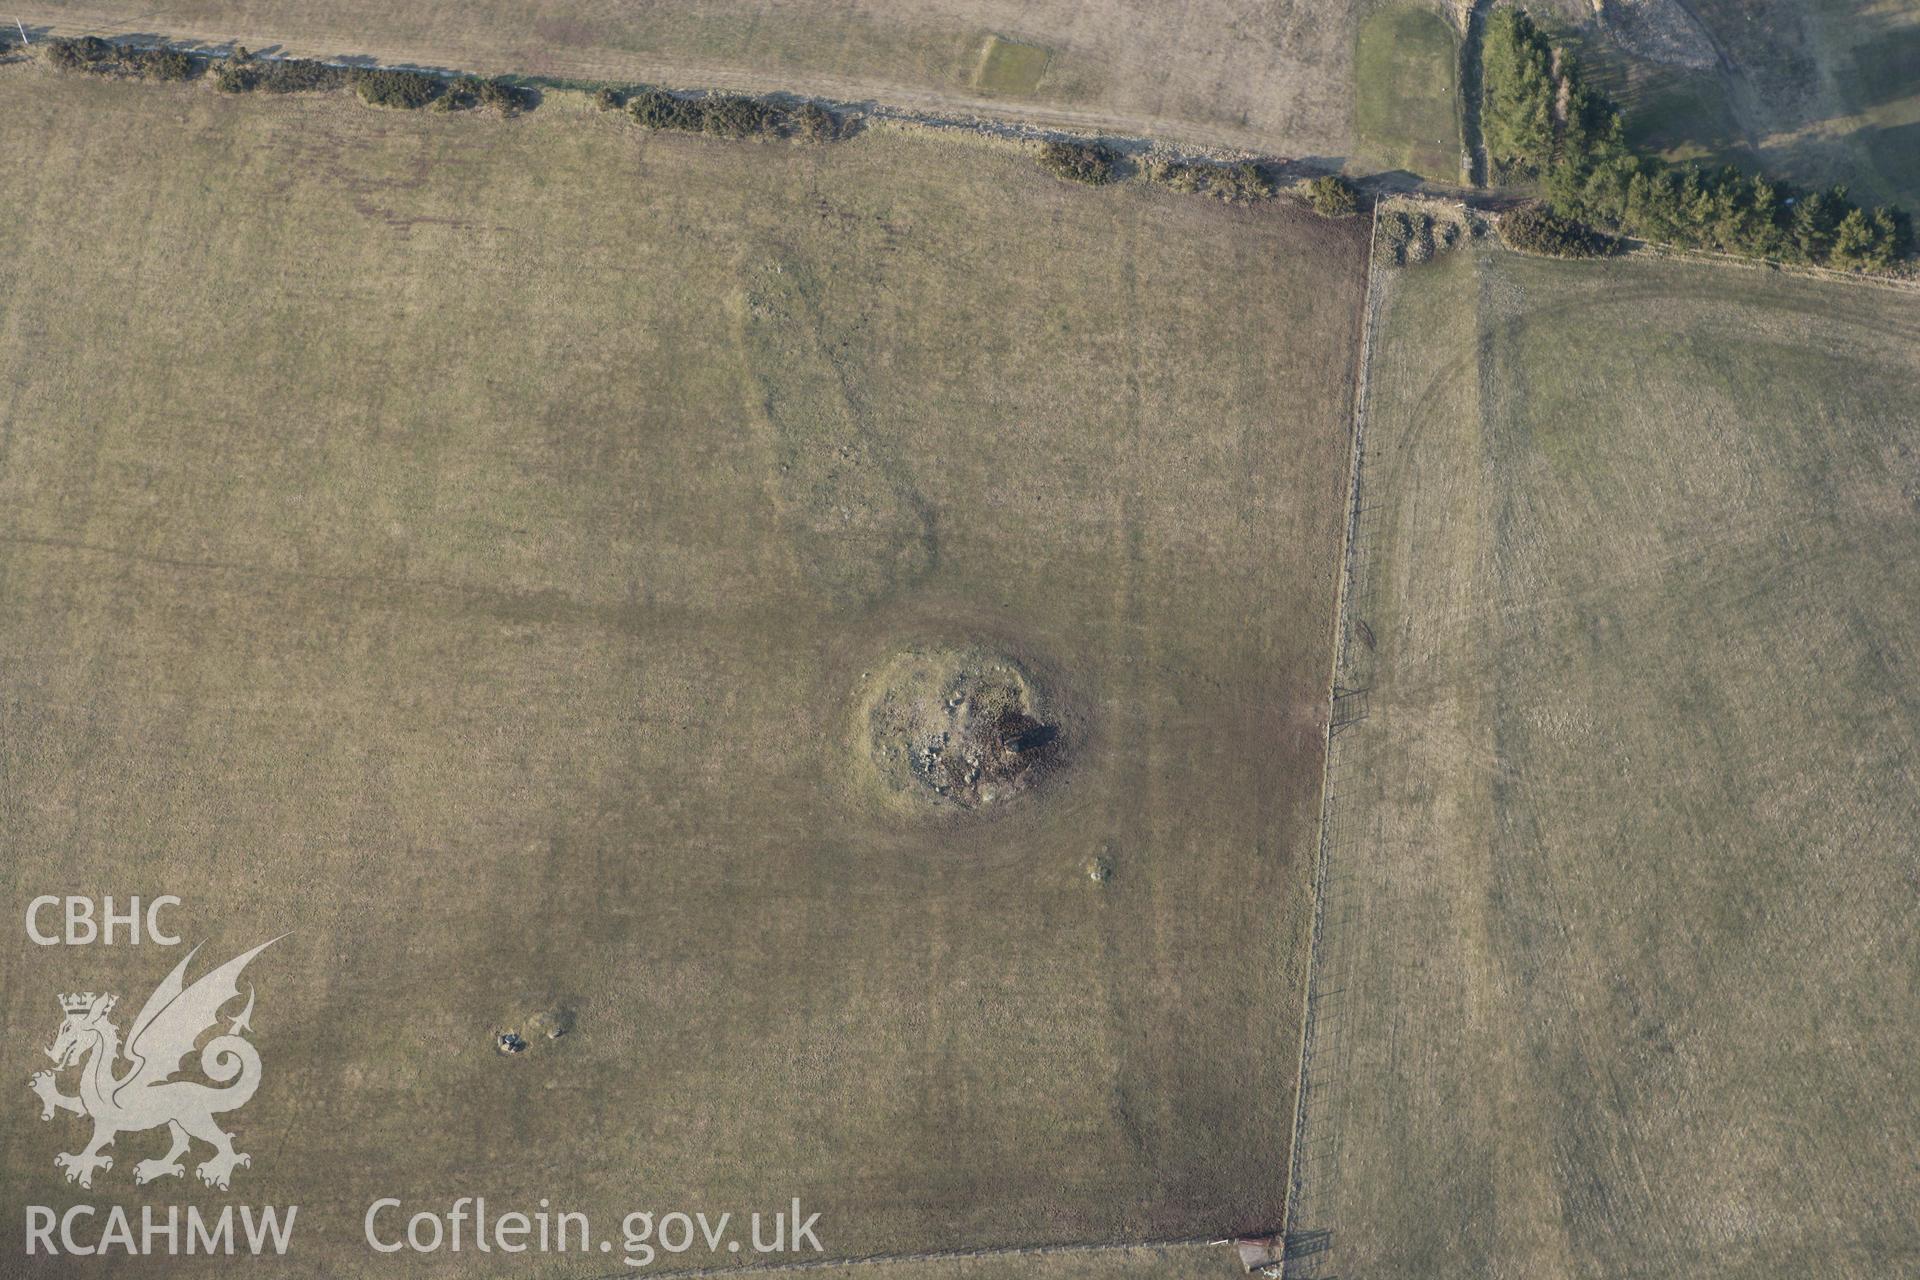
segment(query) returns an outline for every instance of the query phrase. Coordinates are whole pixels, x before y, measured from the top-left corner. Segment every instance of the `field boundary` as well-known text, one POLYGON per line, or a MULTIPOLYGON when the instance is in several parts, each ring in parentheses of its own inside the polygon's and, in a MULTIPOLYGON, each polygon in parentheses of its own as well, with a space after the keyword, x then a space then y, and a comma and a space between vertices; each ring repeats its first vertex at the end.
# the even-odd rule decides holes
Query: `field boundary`
POLYGON ((1309 1202, 1310 1189, 1320 1186, 1319 1170, 1337 1165, 1337 1147, 1332 1136, 1315 1132, 1311 1098, 1325 1083, 1313 1065, 1323 1055, 1334 1057, 1341 1048, 1337 1015, 1339 990, 1322 990, 1326 972, 1326 916, 1333 858, 1339 838, 1340 781, 1337 770, 1340 732, 1367 718, 1368 690, 1343 687, 1355 626, 1354 601, 1363 589, 1370 589, 1361 548, 1364 491, 1362 484, 1373 339, 1380 309, 1382 268, 1378 252, 1379 201, 1375 202, 1371 219, 1361 337, 1356 377, 1348 469, 1347 519, 1335 601, 1321 793, 1321 818, 1312 883, 1313 898, 1288 1192, 1282 1218, 1283 1256, 1271 1275, 1307 1278, 1315 1275, 1312 1259, 1326 1252, 1332 1242, 1330 1207, 1309 1202))
MULTIPOLYGON (((1125 131, 1140 122, 1076 117, 1072 114, 1037 109, 1024 115, 996 111, 992 104, 966 104, 964 113, 893 105, 871 97, 849 98, 791 88, 732 87, 718 79, 704 79, 696 74, 645 80, 606 81, 506 72, 496 74, 474 73, 439 64, 381 60, 368 56, 318 56, 280 52, 286 46, 276 43, 250 55, 258 62, 303 61, 345 70, 413 72, 449 81, 472 75, 538 91, 590 93, 601 87, 640 87, 643 83, 685 98, 713 92, 739 93, 786 105, 815 104, 870 123, 890 123, 1030 143, 1097 140, 1127 157, 1149 154, 1174 158, 1220 162, 1251 160, 1268 168, 1283 182, 1341 172, 1339 162, 1325 159, 1284 157, 1230 145, 1181 142, 1125 131)), ((116 31, 92 25, 39 21, 31 28, 22 27, 24 57, 0 56, 0 62, 31 60, 42 43, 50 39, 94 37, 127 49, 174 51, 213 63, 231 58, 239 42, 198 36, 164 37, 151 33, 116 31)))
MULTIPOLYGON (((1709 266, 1726 266, 1835 283, 1878 286, 1907 291, 1920 290, 1920 278, 1912 275, 1888 275, 1853 271, 1807 263, 1793 263, 1771 258, 1759 258, 1713 250, 1686 247, 1665 242, 1623 237, 1630 256, 1654 257, 1709 266)), ((1503 242, 1503 247, 1512 252, 1522 252, 1503 242)))
MULTIPOLYGON (((1303 184, 1316 177, 1340 174, 1374 201, 1399 196, 1456 201, 1495 218, 1526 200, 1489 185, 1476 91, 1466 90, 1466 74, 1480 75, 1481 24, 1493 0, 1478 0, 1469 12, 1460 61, 1461 88, 1456 111, 1462 129, 1466 183, 1456 184, 1392 173, 1345 175, 1341 163, 1320 157, 1284 157, 1226 145, 1183 142, 1112 130, 1125 122, 1061 119, 1057 114, 1038 112, 1034 120, 968 104, 968 115, 893 105, 871 98, 852 99, 786 88, 743 90, 662 82, 655 86, 683 99, 713 92, 743 92, 782 109, 814 104, 862 127, 881 126, 958 134, 1019 145, 1095 140, 1135 166, 1145 157, 1221 164, 1250 161, 1262 167, 1276 183, 1276 194, 1305 204, 1303 184)), ((1704 263, 1720 263, 1852 283, 1920 289, 1920 269, 1910 257, 1907 268, 1887 274, 1831 268, 1619 236, 1628 254, 1653 254, 1704 263)), ((38 62, 36 41, 92 36, 132 50, 171 50, 213 63, 231 57, 237 43, 198 37, 172 39, 78 24, 38 22, 30 29, 21 24, 21 52, 0 51, 0 66, 38 62)), ((360 57, 313 57, 275 52, 256 52, 256 61, 307 61, 342 70, 413 72, 452 82, 475 74, 446 66, 360 57)), ((513 73, 481 77, 536 91, 591 93, 605 82, 513 73)), ((1120 182, 1133 176, 1123 170, 1120 182)))
POLYGON ((1462 141, 1465 152, 1465 185, 1475 189, 1486 188, 1490 175, 1481 118, 1484 81, 1483 57, 1485 22, 1494 0, 1473 0, 1466 16, 1457 75, 1462 141))
MULTIPOLYGON (((1224 1247, 1232 1242, 1215 1237, 1186 1237, 1137 1241, 1105 1241, 1014 1246, 994 1246, 913 1253, 814 1258, 760 1265, 751 1264, 679 1270, 660 1270, 654 1273, 675 1280, 703 1280, 708 1277, 783 1274, 862 1266, 892 1266, 1002 1258, 1129 1252, 1134 1251, 1224 1247)), ((631 1268, 585 1276, 580 1280, 625 1280, 635 1274, 631 1268)))

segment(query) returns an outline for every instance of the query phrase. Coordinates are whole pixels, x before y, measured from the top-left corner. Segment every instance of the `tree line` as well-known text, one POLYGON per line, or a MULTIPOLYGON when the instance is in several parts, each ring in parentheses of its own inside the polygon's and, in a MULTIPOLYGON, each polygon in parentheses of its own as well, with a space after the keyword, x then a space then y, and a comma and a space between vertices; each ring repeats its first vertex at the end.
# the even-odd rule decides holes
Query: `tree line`
POLYGON ((1619 107, 1583 82, 1572 54, 1553 45, 1522 10, 1504 8, 1492 14, 1485 27, 1481 121, 1486 149, 1497 180, 1539 180, 1551 213, 1640 238, 1752 256, 1853 270, 1887 271, 1908 254, 1912 246, 1911 221, 1897 208, 1860 208, 1841 185, 1813 191, 1728 166, 1711 170, 1636 153, 1628 144, 1619 107))

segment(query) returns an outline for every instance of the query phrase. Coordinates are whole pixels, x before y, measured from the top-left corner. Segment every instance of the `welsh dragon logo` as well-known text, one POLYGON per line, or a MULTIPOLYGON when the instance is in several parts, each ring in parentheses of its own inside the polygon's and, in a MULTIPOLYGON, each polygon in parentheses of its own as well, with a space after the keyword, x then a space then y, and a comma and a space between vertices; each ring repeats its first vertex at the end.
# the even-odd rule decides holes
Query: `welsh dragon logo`
POLYGON ((199 1068, 215 1085, 173 1078, 202 1035, 220 1024, 220 1010, 240 995, 238 981, 244 967, 278 938, 240 955, 186 986, 183 976, 199 947, 193 949, 148 998, 130 1027, 123 1052, 118 1028, 109 1018, 118 997, 90 992, 59 997, 66 1018, 47 1053, 61 1071, 80 1065, 77 1097, 60 1094, 53 1070, 36 1072, 28 1083, 43 1102, 43 1122, 62 1110, 92 1117, 95 1131, 83 1151, 55 1155, 69 1182, 91 1188, 94 1171, 112 1169, 112 1158, 101 1153, 119 1134, 167 1126, 172 1147, 161 1158, 140 1160, 133 1168, 136 1184, 185 1173, 181 1160, 195 1138, 214 1147, 212 1157, 197 1166, 197 1176, 207 1185, 226 1190, 235 1167, 250 1165, 250 1157, 235 1150, 230 1136, 215 1123, 214 1116, 238 1109, 251 1099, 261 1079, 261 1061, 255 1048, 246 1038, 255 1001, 251 986, 244 1009, 200 1049, 199 1068), (129 1066, 115 1071, 122 1056, 129 1066))

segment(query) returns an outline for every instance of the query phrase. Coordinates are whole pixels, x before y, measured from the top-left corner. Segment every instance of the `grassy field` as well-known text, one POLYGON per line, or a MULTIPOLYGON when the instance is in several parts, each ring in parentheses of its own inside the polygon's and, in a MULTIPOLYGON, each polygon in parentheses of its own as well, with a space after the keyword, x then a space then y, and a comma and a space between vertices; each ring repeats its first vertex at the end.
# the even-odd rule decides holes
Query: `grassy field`
POLYGON ((980 64, 974 79, 974 87, 986 92, 1031 96, 1037 90, 1048 67, 1049 52, 1043 47, 1003 39, 993 34, 984 43, 980 64))
MULTIPOLYGON (((252 970, 266 1083, 232 1125, 254 1160, 228 1198, 189 1183, 142 1197, 302 1205, 289 1274, 391 1273, 359 1240, 368 1201, 557 1200, 609 1217, 633 1207, 812 1208, 832 1256, 1043 1242, 1179 1239, 1276 1226, 1284 1192, 1363 249, 1358 221, 1327 223, 1279 202, 1250 210, 1143 186, 1095 190, 1056 182, 1013 148, 879 129, 828 148, 654 135, 560 93, 523 119, 378 112, 341 97, 227 100, 208 87, 123 83, 18 65, 0 70, 0 130, 16 168, 0 197, 0 807, 15 914, 36 893, 180 895, 174 924, 213 961, 292 929, 252 970), (877 797, 855 710, 896 654, 971 645, 1024 670, 1066 726, 1055 775, 991 813, 904 810, 877 797), (558 1009, 572 1030, 549 1042, 535 1018, 558 1009), (533 1039, 517 1058, 494 1050, 505 1029, 533 1039)), ((162 948, 37 948, 15 938, 3 998, 21 1083, 59 1023, 54 991, 113 989, 131 1010, 179 956, 162 948)), ((129 1169, 161 1136, 129 1134, 91 1193, 66 1186, 51 1162, 83 1137, 72 1116, 43 1126, 20 1084, 0 1123, 8 1204, 0 1250, 17 1257, 22 1205, 133 1197, 129 1169)), ((517 1274, 583 1274, 552 1255, 517 1274)))
POLYGON ((1846 183, 1858 201, 1920 205, 1920 0, 1688 0, 1699 67, 1684 68, 1637 56, 1596 26, 1587 0, 1556 0, 1560 20, 1586 32, 1576 45, 1608 91, 1628 107, 1627 124, 1636 142, 1678 158, 1757 165, 1806 184, 1846 183))
POLYGON ((1394 275, 1373 356, 1358 554, 1341 685, 1369 691, 1335 741, 1333 846, 1317 992, 1322 993, 1296 1229, 1331 1243, 1290 1277, 1898 1276, 1919 1267, 1920 1104, 1911 1086, 1920 668, 1912 624, 1920 594, 1920 304, 1912 294, 1647 259, 1573 266, 1483 251, 1394 275))
POLYGON ((1421 6, 1388 4, 1367 13, 1359 25, 1354 65, 1356 130, 1363 167, 1399 169, 1444 182, 1460 181, 1462 148, 1457 93, 1460 36, 1441 13, 1421 6))
POLYGON ((28 28, 45 23, 62 34, 152 32, 213 43, 234 42, 314 56, 370 56, 383 61, 600 81, 660 81, 676 86, 792 90, 856 101, 872 100, 939 113, 1016 110, 1023 119, 1295 156, 1345 157, 1353 147, 1352 64, 1355 0, 1204 0, 1175 7, 1144 0, 932 0, 908 6, 884 0, 707 0, 699 5, 634 4, 619 0, 439 0, 396 5, 373 0, 330 0, 322 6, 291 0, 42 0, 19 11, 28 28))

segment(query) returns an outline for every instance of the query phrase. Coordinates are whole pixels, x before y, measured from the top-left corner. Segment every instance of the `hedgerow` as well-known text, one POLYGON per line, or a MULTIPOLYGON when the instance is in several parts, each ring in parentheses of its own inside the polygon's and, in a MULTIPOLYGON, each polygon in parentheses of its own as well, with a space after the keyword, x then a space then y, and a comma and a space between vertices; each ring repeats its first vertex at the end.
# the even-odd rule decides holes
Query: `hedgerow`
POLYGON ((1539 179, 1552 214, 1632 236, 1690 247, 1854 270, 1889 270, 1909 253, 1912 243, 1910 219, 1889 206, 1867 210, 1850 201, 1844 186, 1809 191, 1762 175, 1748 175, 1730 166, 1710 171, 1635 153, 1627 143, 1620 111, 1610 100, 1584 84, 1573 56, 1552 46, 1523 10, 1499 9, 1487 20, 1482 113, 1483 136, 1496 177, 1539 179))

